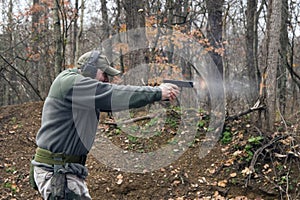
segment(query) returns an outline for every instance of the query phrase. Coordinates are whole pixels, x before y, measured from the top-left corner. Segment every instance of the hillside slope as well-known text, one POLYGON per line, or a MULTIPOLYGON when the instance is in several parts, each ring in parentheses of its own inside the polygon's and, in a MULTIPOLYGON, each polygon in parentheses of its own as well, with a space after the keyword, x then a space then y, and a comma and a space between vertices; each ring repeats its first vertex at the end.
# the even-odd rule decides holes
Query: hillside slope
MULTIPOLYGON (((201 133, 195 138, 194 142, 186 152, 177 160, 171 164, 153 172, 135 173, 127 173, 113 169, 101 163, 90 154, 86 163, 90 174, 87 181, 93 199, 105 200, 110 199, 179 199, 284 199, 288 196, 292 199, 300 199, 300 193, 298 189, 300 185, 300 166, 299 159, 300 155, 299 138, 299 116, 295 116, 289 124, 289 131, 264 134, 258 129, 245 120, 228 123, 225 128, 226 132, 219 142, 205 158, 200 159, 198 149, 201 139, 201 133), (251 166, 255 168, 255 173, 250 173, 251 166)), ((35 136, 40 125, 43 102, 33 102, 20 105, 0 107, 0 188, 0 199, 41 199, 37 191, 31 189, 28 182, 29 168, 29 162, 35 150, 35 136)), ((115 144, 129 151, 140 150, 144 147, 151 151, 150 146, 166 137, 170 138, 172 132, 171 127, 162 134, 158 140, 153 139, 150 144, 137 139, 133 140, 123 133, 117 132, 113 125, 100 124, 104 133, 110 136, 111 140, 115 141, 115 144)), ((205 124, 201 124, 199 132, 203 131, 205 124)), ((278 124, 279 131, 282 125, 278 124)))

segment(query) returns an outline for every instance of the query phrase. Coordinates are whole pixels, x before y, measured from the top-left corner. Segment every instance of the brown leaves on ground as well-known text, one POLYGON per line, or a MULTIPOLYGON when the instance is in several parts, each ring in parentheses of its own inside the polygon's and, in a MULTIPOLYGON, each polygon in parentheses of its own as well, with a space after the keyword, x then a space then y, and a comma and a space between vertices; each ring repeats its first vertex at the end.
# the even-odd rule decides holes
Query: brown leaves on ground
MULTIPOLYGON (((113 169, 101 163, 90 154, 86 163, 90 173, 87 181, 91 195, 95 200, 118 199, 125 199, 184 200, 224 200, 244 200, 279 199, 288 195, 290 199, 294 199, 299 193, 298 189, 300 184, 299 169, 299 131, 291 120, 289 129, 283 132, 271 133, 264 135, 246 120, 238 120, 226 125, 230 138, 226 138, 226 145, 220 141, 203 159, 199 159, 199 147, 205 135, 206 125, 204 119, 200 123, 199 131, 189 149, 177 160, 168 166, 162 167, 155 171, 145 171, 141 173, 128 173, 113 169), (251 170, 250 166, 256 151, 275 138, 282 135, 286 136, 261 150, 255 161, 255 172, 251 170), (262 140, 259 136, 264 136, 262 140)), ((20 105, 10 106, 0 108, 0 140, 1 144, 0 169, 0 193, 1 199, 32 199, 41 200, 39 193, 30 188, 28 178, 30 161, 35 149, 35 136, 40 124, 42 105, 42 101, 20 105)), ((154 127, 156 134, 147 141, 128 136, 114 126, 104 125, 102 130, 115 144, 127 151, 149 152, 155 150, 165 143, 170 142, 177 142, 172 140, 176 132, 175 120, 170 120, 169 124, 163 127, 162 132, 158 132, 158 128, 154 127)), ((133 131, 144 131, 143 126, 151 127, 151 119, 141 127, 133 127, 133 131)))

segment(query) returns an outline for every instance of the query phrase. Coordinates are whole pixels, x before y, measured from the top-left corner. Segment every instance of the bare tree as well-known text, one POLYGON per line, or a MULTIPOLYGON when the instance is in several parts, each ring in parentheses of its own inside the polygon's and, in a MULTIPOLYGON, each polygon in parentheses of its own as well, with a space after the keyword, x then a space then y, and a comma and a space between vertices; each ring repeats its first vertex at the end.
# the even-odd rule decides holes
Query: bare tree
POLYGON ((264 76, 265 78, 264 86, 265 88, 265 102, 267 107, 265 117, 266 121, 265 122, 266 127, 270 130, 274 130, 274 123, 276 119, 276 111, 278 111, 276 106, 277 104, 277 78, 278 66, 280 58, 279 51, 280 53, 280 34, 282 22, 282 15, 283 1, 273 0, 269 0, 269 10, 268 8, 269 15, 267 29, 267 50, 268 54, 266 60, 266 67, 264 76))
POLYGON ((288 18, 288 9, 289 11, 288 4, 288 0, 282 0, 281 18, 280 33, 280 42, 279 55, 278 76, 277 81, 278 79, 278 108, 282 115, 285 116, 287 103, 287 82, 288 76, 287 78, 288 73, 287 72, 288 64, 287 60, 289 39, 288 38, 287 24, 288 18))
MULTIPOLYGON (((11 67, 13 65, 14 49, 13 50, 14 42, 13 35, 14 31, 13 18, 13 5, 12 0, 9 1, 8 14, 8 30, 10 30, 7 35, 8 35, 9 47, 8 52, 10 56, 10 57, 8 60, 8 61, 13 64, 7 65, 7 67, 11 67)), ((16 83, 15 85, 16 78, 16 74, 15 70, 11 69, 10 72, 7 77, 10 82, 6 89, 5 90, 6 94, 5 95, 7 99, 5 99, 6 102, 4 103, 12 104, 16 103, 16 97, 19 95, 12 95, 10 94, 11 90, 10 91, 9 87, 13 87, 13 90, 16 91, 16 83)))
POLYGON ((298 112, 299 102, 300 79, 300 71, 295 68, 299 62, 299 47, 299 39, 297 39, 297 29, 299 26, 298 16, 300 15, 300 9, 297 3, 298 2, 290 1, 289 6, 289 10, 290 16, 287 22, 287 24, 290 30, 291 39, 289 43, 289 52, 287 60, 287 68, 290 74, 292 82, 290 83, 290 87, 291 91, 289 91, 291 95, 289 96, 292 98, 289 105, 289 109, 290 113, 298 112))
MULTIPOLYGON (((143 0, 139 1, 129 0, 124 0, 123 3, 126 14, 126 29, 128 30, 130 34, 127 34, 127 39, 129 47, 129 57, 128 64, 129 68, 134 68, 138 66, 140 64, 146 63, 147 59, 148 61, 147 51, 146 49, 138 48, 139 47, 146 47, 147 45, 147 40, 145 30, 142 29, 145 28, 145 1, 143 0)), ((138 80, 133 80, 131 79, 126 81, 134 81, 135 84, 142 84, 144 80, 146 83, 148 80, 147 73, 143 73, 144 77, 139 77, 138 80)), ((139 73, 141 72, 136 72, 139 73)))
POLYGON ((53 18, 54 31, 55 45, 55 73, 56 75, 59 74, 60 71, 61 73, 63 61, 62 54, 63 39, 62 35, 61 24, 61 19, 60 14, 61 4, 59 0, 54 0, 54 4, 53 13, 54 11, 53 18))
MULTIPOLYGON (((74 59, 75 63, 77 61, 79 57, 80 43, 80 38, 82 37, 83 31, 83 25, 85 13, 84 10, 85 12, 85 0, 82 0, 81 2, 80 11, 81 11, 80 14, 80 24, 78 32, 75 39, 76 39, 76 49, 74 59)), ((79 14, 79 11, 77 11, 78 12, 79 14)))
MULTIPOLYGON (((222 17, 224 0, 205 0, 206 4, 208 17, 207 26, 206 31, 207 29, 207 39, 208 37, 210 43, 214 48, 215 49, 222 48, 222 30, 223 24, 222 17)), ((214 62, 218 68, 219 72, 223 75, 223 65, 222 56, 218 53, 215 51, 211 51, 210 54, 214 62)))
POLYGON ((73 25, 72 23, 73 28, 72 35, 72 60, 75 64, 77 59, 76 53, 78 50, 78 46, 76 45, 78 45, 77 41, 78 35, 78 20, 79 4, 78 0, 75 0, 74 16, 73 25))
POLYGON ((250 91, 249 92, 249 102, 251 106, 254 105, 255 101, 257 100, 258 94, 258 75, 259 73, 256 61, 257 53, 257 39, 258 41, 257 34, 257 23, 256 19, 258 18, 257 13, 257 2, 252 0, 247 0, 247 10, 246 14, 247 18, 246 33, 246 62, 249 80, 250 91))
MULTIPOLYGON (((105 40, 109 38, 111 34, 109 33, 111 32, 110 28, 110 24, 109 20, 107 4, 107 0, 101 0, 101 6, 102 22, 103 36, 103 40, 105 40)), ((105 50, 107 52, 105 52, 109 60, 112 61, 113 57, 112 42, 111 40, 107 40, 107 42, 110 44, 106 45, 105 50)))
MULTIPOLYGON (((183 33, 189 34, 198 31, 197 40, 203 42, 208 38, 210 43, 202 43, 205 47, 213 45, 211 56, 221 72, 226 64, 226 77, 230 81, 236 78, 242 85, 244 77, 250 80, 249 87, 252 91, 247 90, 234 93, 232 98, 230 112, 236 112, 254 103, 257 98, 257 89, 261 76, 265 81, 260 85, 266 92, 260 93, 263 101, 269 105, 271 100, 270 95, 274 93, 277 105, 269 110, 279 109, 283 115, 287 109, 287 99, 292 97, 291 107, 299 105, 299 96, 300 74, 296 66, 298 62, 296 30, 298 24, 297 19, 299 12, 296 1, 288 0, 280 0, 281 8, 280 17, 275 15, 273 6, 279 2, 267 0, 242 1, 206 0, 197 1, 153 0, 148 1, 114 0, 112 5, 109 0, 100 0, 101 7, 96 4, 93 8, 83 5, 88 1, 82 0, 53 1, 27 0, 33 5, 39 5, 35 8, 29 6, 20 18, 15 18, 11 8, 13 1, 9 0, 2 0, 1 4, 3 24, 1 22, 1 55, 2 55, 0 71, 1 80, 0 91, 6 97, 1 97, 1 104, 21 103, 21 101, 44 99, 53 79, 65 66, 72 65, 82 51, 95 45, 110 37, 113 33, 145 27, 146 23, 151 26, 169 28, 171 36, 173 30, 179 30, 183 33), (222 43, 224 39, 228 40, 224 58, 217 52, 218 48, 223 48, 222 43), (274 53, 274 41, 277 41, 278 54, 274 53), (85 24, 84 19, 94 19, 85 24), (281 36, 273 37, 277 31, 281 36), (258 52, 258 46, 265 46, 258 52), (275 93, 271 85, 275 84, 275 93), (274 68, 276 57, 277 69, 274 68), (244 56, 236 56, 239 52, 244 56), (290 45, 287 51, 286 43, 290 45), (258 57, 263 58, 258 63, 258 57), (289 2, 289 9, 285 6, 289 2), (263 43, 260 37, 264 37, 263 43), (270 83, 271 79, 276 81, 270 83), (287 37, 288 32, 291 37, 287 37)), ((135 50, 141 46, 147 46, 146 34, 140 31, 138 35, 132 35, 127 38, 129 46, 129 53, 120 52, 120 65, 124 71, 146 63, 157 55, 163 57, 165 66, 177 66, 182 69, 182 74, 188 79, 193 71, 186 62, 172 54, 178 47, 172 44, 177 41, 170 41, 164 49, 162 54, 157 53, 155 47, 151 51, 151 55, 143 49, 135 50)), ((185 54, 189 54, 188 45, 183 47, 185 54)), ((140 76, 132 83, 141 84, 140 76)), ((290 108, 290 112, 297 110, 290 108)), ((173 69, 169 68, 170 75, 173 69)), ((147 77, 142 81, 147 82, 147 77)), ((112 53, 106 52, 108 56, 112 53)))

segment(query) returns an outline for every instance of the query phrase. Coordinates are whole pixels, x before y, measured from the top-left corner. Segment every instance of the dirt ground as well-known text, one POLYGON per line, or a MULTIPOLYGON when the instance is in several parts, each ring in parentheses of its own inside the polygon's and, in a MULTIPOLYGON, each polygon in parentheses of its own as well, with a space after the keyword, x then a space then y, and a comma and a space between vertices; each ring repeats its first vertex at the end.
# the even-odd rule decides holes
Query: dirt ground
MULTIPOLYGON (((200 160, 198 152, 202 137, 200 133, 205 131, 205 117, 199 124, 199 133, 186 152, 178 159, 171 164, 149 172, 135 173, 123 172, 100 163, 93 155, 89 155, 87 162, 89 173, 87 181, 92 198, 98 200, 116 199, 121 200, 151 199, 158 200, 209 199, 257 199, 271 200, 276 199, 300 199, 300 168, 299 159, 300 155, 299 138, 299 115, 295 115, 285 124, 278 123, 278 131, 271 133, 264 133, 249 122, 248 118, 226 123, 225 132, 219 143, 215 145, 209 154, 200 160), (256 171, 251 171, 252 167, 256 171)), ((36 148, 35 137, 40 125, 43 102, 33 102, 20 105, 0 107, 0 198, 12 200, 17 199, 42 199, 37 191, 29 187, 29 162, 36 148)), ((102 124, 102 130, 115 144, 129 151, 151 151, 174 136, 171 125, 165 129, 163 134, 155 136, 151 142, 130 137, 120 132, 111 124, 102 124)))

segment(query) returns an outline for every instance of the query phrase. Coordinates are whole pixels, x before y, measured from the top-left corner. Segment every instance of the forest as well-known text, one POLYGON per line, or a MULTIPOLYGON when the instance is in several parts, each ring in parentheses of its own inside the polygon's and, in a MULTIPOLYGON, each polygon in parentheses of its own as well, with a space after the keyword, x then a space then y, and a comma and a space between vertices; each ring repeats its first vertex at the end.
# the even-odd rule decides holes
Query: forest
POLYGON ((34 138, 39 125, 42 105, 47 96, 51 84, 57 75, 65 69, 77 67, 76 61, 83 53, 95 49, 102 51, 116 68, 122 72, 120 76, 110 80, 115 84, 124 84, 157 86, 167 79, 193 82, 193 88, 181 88, 181 95, 176 105, 166 103, 127 113, 114 113, 110 116, 103 116, 99 128, 110 140, 127 151, 148 154, 164 147, 164 143, 177 146, 172 148, 178 153, 170 159, 179 165, 151 160, 152 165, 135 168, 136 163, 115 158, 115 162, 128 162, 129 166, 108 166, 111 159, 105 160, 100 157, 118 156, 117 152, 98 153, 102 150, 101 144, 95 143, 96 150, 88 164, 92 177, 88 181, 93 199, 299 199, 300 172, 300 127, 300 0, 143 0, 139 1, 127 0, 15 0, 2 0, 0 4, 1 8, 0 40, 2 44, 0 48, 0 139, 3 153, 7 148, 11 154, 0 156, 0 182, 3 189, 0 193, 5 199, 23 199, 21 193, 29 199, 38 199, 38 193, 30 192, 20 175, 27 177, 25 158, 29 159, 35 146, 34 138), (20 148, 28 149, 21 152, 25 164, 19 165, 16 153, 20 148), (195 133, 185 137, 183 132, 189 132, 192 126, 196 129, 195 133), (10 147, 16 138, 19 138, 17 148, 10 147), (216 153, 220 156, 207 156, 210 152, 216 153), (152 132, 150 136, 144 136, 145 132, 152 132), (17 170, 17 165, 25 167, 17 170), (207 174, 201 174, 204 168, 207 174), (25 144, 19 141, 25 139, 25 144))

